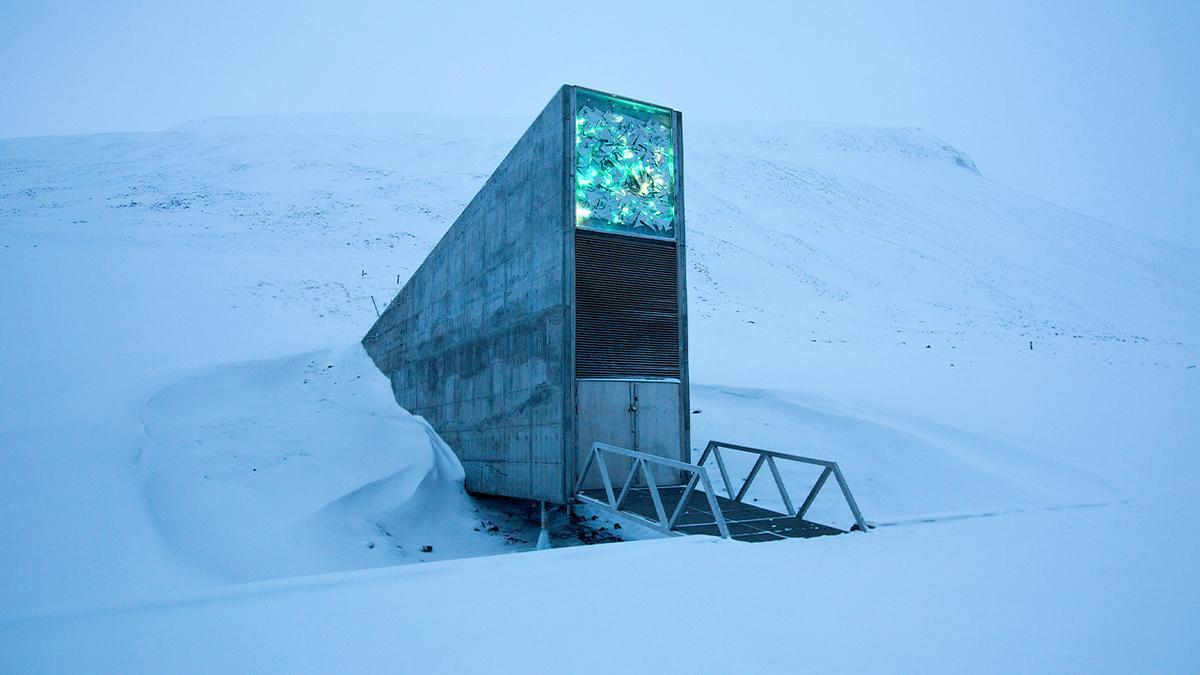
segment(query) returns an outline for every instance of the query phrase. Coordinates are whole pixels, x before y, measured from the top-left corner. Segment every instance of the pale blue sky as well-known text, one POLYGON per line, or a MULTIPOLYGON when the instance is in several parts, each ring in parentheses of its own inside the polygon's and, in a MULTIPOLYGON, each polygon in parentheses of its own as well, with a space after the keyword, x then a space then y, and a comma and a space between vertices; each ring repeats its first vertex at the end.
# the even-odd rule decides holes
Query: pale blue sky
POLYGON ((1200 3, 1017 2, 977 3, 702 3, 697 2, 411 3, 110 2, 85 4, 0 0, 0 137, 163 128, 181 121, 215 115, 346 110, 476 113, 533 116, 560 83, 583 84, 672 105, 691 118, 811 120, 924 127, 970 154, 987 177, 1137 231, 1200 245, 1200 3))

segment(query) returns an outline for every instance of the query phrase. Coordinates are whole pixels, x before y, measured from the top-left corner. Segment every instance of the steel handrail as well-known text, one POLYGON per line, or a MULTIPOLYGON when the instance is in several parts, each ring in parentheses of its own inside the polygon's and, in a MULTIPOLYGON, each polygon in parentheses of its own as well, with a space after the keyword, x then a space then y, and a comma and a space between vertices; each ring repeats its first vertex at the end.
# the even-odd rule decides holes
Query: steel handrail
POLYGON ((713 440, 709 442, 696 465, 703 466, 711 454, 716 461, 729 498, 736 502, 742 502, 754 480, 765 463, 769 467, 789 516, 803 518, 830 476, 834 476, 860 530, 864 532, 868 531, 868 526, 849 488, 846 480, 837 462, 812 458, 713 440), (776 463, 776 458, 825 467, 798 510, 794 507, 776 463), (720 452, 721 448, 756 454, 758 458, 735 496, 727 468, 720 452))
POLYGON ((699 482, 702 487, 721 536, 726 539, 730 538, 729 528, 718 503, 706 470, 701 466, 595 441, 592 446, 576 485, 575 494, 581 493, 586 478, 594 464, 598 469, 610 508, 615 512, 619 512, 633 484, 640 469, 646 481, 658 518, 657 522, 630 512, 622 512, 625 516, 634 518, 651 528, 667 534, 676 534, 672 532, 699 482), (667 515, 657 483, 649 464, 658 465, 692 474, 685 484, 680 500, 669 516, 667 515), (614 485, 604 455, 615 455, 632 459, 633 463, 619 493, 614 493, 614 485))

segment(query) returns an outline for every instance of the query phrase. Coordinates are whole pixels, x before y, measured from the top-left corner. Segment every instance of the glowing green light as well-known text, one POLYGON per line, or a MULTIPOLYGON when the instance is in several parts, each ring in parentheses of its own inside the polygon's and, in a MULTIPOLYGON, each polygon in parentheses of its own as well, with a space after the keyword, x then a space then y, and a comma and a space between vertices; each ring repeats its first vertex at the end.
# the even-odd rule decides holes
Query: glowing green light
POLYGON ((670 238, 675 236, 675 192, 674 121, 671 111, 591 92, 576 90, 576 222, 581 227, 670 238))

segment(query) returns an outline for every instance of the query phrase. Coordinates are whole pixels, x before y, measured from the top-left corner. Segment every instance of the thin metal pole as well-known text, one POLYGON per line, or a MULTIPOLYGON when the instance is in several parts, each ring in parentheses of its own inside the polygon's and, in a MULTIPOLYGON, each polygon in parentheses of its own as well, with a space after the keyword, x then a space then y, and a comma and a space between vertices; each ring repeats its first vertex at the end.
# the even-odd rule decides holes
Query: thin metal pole
POLYGON ((639 458, 633 461, 629 474, 626 479, 615 504, 615 509, 619 511, 628 495, 635 480, 639 466, 643 463, 643 459, 639 458))
POLYGON ((817 496, 833 470, 831 467, 826 467, 823 471, 799 510, 796 515, 797 518, 803 518, 807 511, 815 500, 817 496))
POLYGON ((838 465, 835 463, 832 468, 837 481, 861 531, 865 533, 869 530, 867 524, 859 509, 857 504, 850 491, 843 475, 838 465))
POLYGON ((667 525, 668 529, 673 529, 680 516, 684 512, 701 473, 695 472, 689 480, 678 503, 673 511, 672 515, 667 525))
POLYGON ((667 527, 667 518, 658 488, 657 483, 653 475, 653 469, 644 462, 640 462, 654 506, 660 523, 663 527, 667 527))
POLYGON ((604 457, 597 446, 596 463, 600 471, 604 488, 609 501, 610 507, 616 510, 617 506, 616 499, 613 490, 612 482, 608 470, 604 457))
POLYGON ((710 447, 712 447, 722 479, 727 491, 727 497, 732 498, 733 494, 731 482, 728 472, 719 448, 714 444, 710 443, 710 447))
POLYGON ((767 456, 767 464, 768 464, 778 488, 786 510, 789 516, 795 516, 796 512, 786 488, 780 472, 775 462, 773 457, 767 456))
POLYGON ((594 444, 586 459, 583 469, 578 478, 575 491, 577 493, 584 489, 584 482, 598 452, 598 450, 594 444))
POLYGON ((536 550, 546 550, 551 548, 548 527, 548 515, 545 501, 539 501, 540 515, 540 530, 536 550))
POLYGON ((730 532, 725 519, 716 498, 706 472, 701 472, 699 475, 703 485, 706 497, 715 518, 718 529, 722 538, 728 539, 731 538, 730 532))
POLYGON ((745 480, 734 501, 741 503, 753 481, 766 459, 767 455, 760 454, 750 473, 745 480))

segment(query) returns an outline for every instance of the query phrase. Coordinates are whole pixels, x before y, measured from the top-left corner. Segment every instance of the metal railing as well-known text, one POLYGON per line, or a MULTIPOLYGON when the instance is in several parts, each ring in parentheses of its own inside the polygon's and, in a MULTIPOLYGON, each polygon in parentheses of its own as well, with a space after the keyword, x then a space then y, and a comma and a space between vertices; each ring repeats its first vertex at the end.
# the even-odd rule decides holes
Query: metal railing
POLYGON ((705 464, 711 456, 715 460, 729 499, 736 503, 742 503, 764 464, 770 469, 788 516, 803 519, 831 475, 835 478, 860 531, 868 532, 868 526, 837 463, 823 460, 717 441, 710 441, 696 465, 598 442, 593 443, 577 482, 575 492, 581 498, 605 506, 651 529, 670 535, 681 534, 673 531, 697 487, 701 488, 722 538, 730 538, 729 526, 714 492, 705 464), (799 508, 795 507, 776 462, 776 459, 821 466, 823 470, 799 508), (669 515, 653 470, 654 465, 686 473, 689 477, 684 484, 668 486, 673 488, 684 487, 681 496, 669 515), (721 449, 754 454, 758 457, 736 494, 721 449), (655 509, 656 520, 622 508, 637 480, 640 471, 655 509), (618 493, 606 458, 615 456, 633 461, 618 493), (593 468, 599 472, 607 503, 583 493, 585 482, 593 468))
POLYGON ((718 503, 706 470, 702 466, 685 463, 667 458, 596 442, 592 446, 578 480, 575 491, 578 496, 582 491, 585 480, 593 465, 598 469, 610 508, 615 512, 620 512, 640 470, 643 475, 657 515, 657 522, 637 514, 626 511, 621 514, 636 520, 641 524, 665 534, 679 534, 672 531, 686 507, 697 485, 701 485, 721 536, 726 539, 730 538, 729 528, 718 503), (653 470, 648 465, 660 466, 690 474, 678 503, 668 517, 653 470), (605 456, 620 456, 634 461, 618 495, 614 491, 614 485, 605 456))
POLYGON ((696 465, 702 468, 711 455, 715 459, 729 498, 736 502, 741 503, 764 464, 770 469, 788 515, 803 519, 831 475, 835 478, 860 530, 866 532, 868 527, 841 471, 836 462, 805 457, 723 442, 713 440, 709 442, 696 465), (795 509, 775 459, 815 465, 825 467, 799 509, 795 509), (722 448, 759 455, 757 460, 735 495, 726 465, 721 453, 722 448))

